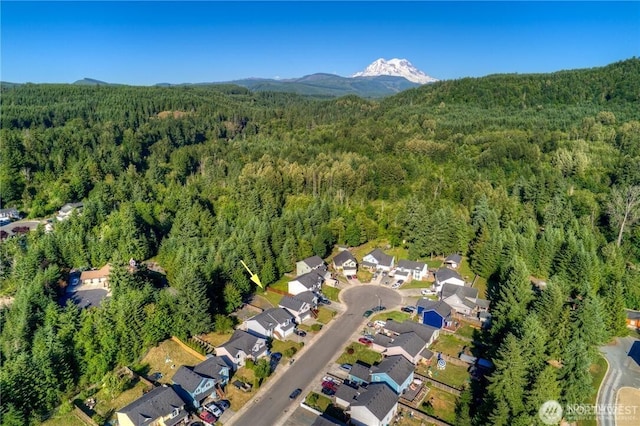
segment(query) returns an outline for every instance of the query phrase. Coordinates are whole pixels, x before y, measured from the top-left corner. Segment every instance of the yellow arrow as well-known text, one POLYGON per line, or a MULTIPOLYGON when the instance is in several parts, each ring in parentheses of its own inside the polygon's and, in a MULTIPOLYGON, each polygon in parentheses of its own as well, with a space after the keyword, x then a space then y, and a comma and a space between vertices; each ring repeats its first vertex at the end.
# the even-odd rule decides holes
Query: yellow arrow
POLYGON ((262 284, 257 274, 253 274, 252 272, 245 263, 243 260, 240 261, 245 268, 249 273, 252 276, 249 278, 261 288, 263 288, 262 284))

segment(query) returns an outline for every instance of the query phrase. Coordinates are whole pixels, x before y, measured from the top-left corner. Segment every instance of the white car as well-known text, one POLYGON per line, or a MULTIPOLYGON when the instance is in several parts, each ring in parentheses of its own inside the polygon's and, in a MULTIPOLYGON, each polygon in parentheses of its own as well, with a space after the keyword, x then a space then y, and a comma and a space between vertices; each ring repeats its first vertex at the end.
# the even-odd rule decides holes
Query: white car
POLYGON ((376 320, 374 323, 375 326, 378 327, 384 327, 386 325, 386 321, 376 320))
POLYGON ((422 295, 426 296, 430 295, 434 295, 435 293, 435 292, 429 289, 422 289, 421 292, 422 295))
POLYGON ((392 289, 396 289, 400 287, 401 285, 401 283, 399 282, 395 282, 391 287, 392 289))
POLYGON ((219 407, 213 403, 210 403, 204 406, 204 408, 212 414, 218 418, 223 414, 219 407))

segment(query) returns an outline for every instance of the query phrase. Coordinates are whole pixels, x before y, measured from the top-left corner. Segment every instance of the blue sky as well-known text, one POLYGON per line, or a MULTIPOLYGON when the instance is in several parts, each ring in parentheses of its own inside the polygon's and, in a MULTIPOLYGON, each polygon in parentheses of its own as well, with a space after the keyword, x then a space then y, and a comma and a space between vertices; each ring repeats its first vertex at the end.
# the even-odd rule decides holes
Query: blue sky
POLYGON ((15 2, 3 0, 0 4, 1 80, 15 82, 71 82, 86 77, 117 83, 147 85, 163 82, 171 83, 225 81, 247 77, 290 78, 320 72, 328 72, 346 76, 361 70, 378 58, 405 58, 429 75, 443 79, 511 72, 526 73, 599 66, 640 55, 640 2, 240 2, 15 2))

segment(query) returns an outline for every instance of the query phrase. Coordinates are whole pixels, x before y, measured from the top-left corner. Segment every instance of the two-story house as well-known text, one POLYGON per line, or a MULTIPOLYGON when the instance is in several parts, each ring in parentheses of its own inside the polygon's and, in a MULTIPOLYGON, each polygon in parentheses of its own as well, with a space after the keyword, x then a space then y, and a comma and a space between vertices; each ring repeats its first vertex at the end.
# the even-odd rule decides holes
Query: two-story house
POLYGON ((401 394, 411 383, 414 377, 414 372, 415 366, 403 356, 400 355, 386 356, 380 363, 371 368, 370 383, 385 383, 398 394, 401 394))
POLYGON ((188 414, 185 408, 185 403, 171 386, 166 386, 156 387, 116 413, 119 426, 144 426, 148 425, 161 426, 172 426, 182 424, 186 424, 188 420, 188 414))
POLYGON ((421 298, 416 304, 418 317, 423 324, 440 329, 448 325, 452 319, 452 307, 443 301, 436 301, 425 298, 421 298))
POLYGON ((69 219, 74 212, 83 208, 83 203, 68 203, 63 205, 56 216, 57 221, 63 221, 69 219))
POLYGON ((440 299, 452 307, 456 313, 467 316, 477 316, 479 313, 487 311, 490 303, 484 299, 478 298, 478 289, 464 286, 460 286, 449 284, 445 284, 442 289, 440 296, 440 299))
POLYGON ((401 259, 403 260, 399 260, 398 265, 396 269, 396 276, 399 272, 403 272, 409 275, 412 279, 417 280, 425 280, 428 276, 428 271, 427 264, 422 262, 416 261, 407 260, 401 259))
POLYGON ((296 296, 284 296, 280 301, 278 306, 284 309, 290 313, 294 318, 296 323, 299 324, 312 317, 311 313, 312 305, 303 299, 296 296))
POLYGON ((269 338, 275 338, 279 340, 283 340, 294 332, 295 325, 294 316, 286 310, 282 308, 271 308, 247 320, 245 323, 247 331, 260 337, 269 338))
POLYGON ((447 283, 462 286, 464 286, 465 283, 463 279, 457 272, 447 268, 439 268, 435 273, 435 284, 436 292, 439 293, 441 292, 443 285, 447 283))
POLYGON ((344 250, 339 252, 332 260, 333 266, 336 271, 342 271, 344 275, 355 275, 357 272, 357 262, 354 256, 348 250, 344 250))
POLYGON ((322 274, 327 270, 327 266, 322 258, 316 255, 313 256, 300 261, 296 262, 296 275, 302 275, 310 272, 316 270, 320 270, 322 274))
POLYGON ((183 400, 197 409, 203 400, 216 391, 216 386, 222 387, 227 384, 230 376, 230 369, 226 362, 220 357, 209 355, 206 359, 192 368, 183 366, 177 370, 172 379, 176 391, 183 400))
POLYGON ((394 267, 395 257, 388 255, 381 250, 377 248, 372 251, 363 257, 362 266, 368 269, 373 270, 389 272, 394 267))
POLYGON ((406 320, 402 322, 398 322, 394 320, 387 320, 385 325, 383 328, 383 332, 394 338, 402 334, 412 332, 416 333, 420 338, 426 342, 426 346, 428 347, 439 337, 439 329, 431 326, 418 323, 410 320, 406 320))
POLYGON ((350 423, 357 426, 386 426, 392 424, 395 415, 398 407, 398 395, 391 390, 385 383, 376 383, 369 385, 366 389, 361 392, 356 391, 356 395, 351 399, 349 411, 350 417, 350 423))
POLYGON ((261 357, 266 356, 268 349, 266 343, 266 339, 262 338, 256 336, 241 330, 236 330, 229 340, 225 343, 217 347, 215 351, 217 356, 221 357, 227 364, 234 369, 244 366, 247 359, 256 360, 261 357))
POLYGON ((288 284, 288 292, 293 295, 297 295, 306 291, 319 292, 321 291, 322 285, 325 279, 323 275, 318 271, 314 270, 307 273, 298 276, 292 280, 288 284))

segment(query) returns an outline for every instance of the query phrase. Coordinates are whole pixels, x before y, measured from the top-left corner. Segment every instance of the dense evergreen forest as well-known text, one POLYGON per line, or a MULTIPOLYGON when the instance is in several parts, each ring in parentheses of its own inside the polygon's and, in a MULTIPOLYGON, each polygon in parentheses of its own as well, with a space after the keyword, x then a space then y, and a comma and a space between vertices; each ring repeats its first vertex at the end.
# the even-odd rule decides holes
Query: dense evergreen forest
POLYGON ((599 345, 625 332, 623 307, 640 309, 640 60, 635 58, 601 68, 540 75, 500 75, 435 83, 375 102, 351 96, 324 101, 282 93, 254 93, 236 86, 182 87, 100 87, 61 85, 22 85, 1 88, 0 193, 2 208, 15 206, 31 218, 48 217, 67 202, 84 201, 83 213, 56 225, 53 232, 36 231, 0 242, 0 291, 16 297, 12 307, 0 310, 0 352, 3 425, 35 424, 81 388, 101 381, 115 366, 135 364, 146 349, 173 334, 184 337, 213 329, 255 289, 239 262, 242 258, 268 285, 293 269, 296 260, 315 254, 326 256, 337 242, 355 246, 378 237, 407 247, 413 259, 461 251, 469 256, 473 271, 488 280, 494 325, 484 338, 496 367, 484 390, 472 389, 462 395, 456 424, 531 425, 542 402, 552 398, 571 403, 587 400, 592 392, 588 369, 599 345), (57 295, 71 268, 100 267, 109 261, 114 267, 111 278, 113 296, 99 308, 86 310, 57 304, 57 295), (168 288, 143 267, 131 275, 125 266, 130 258, 141 260, 153 257, 167 270, 168 288), (547 281, 547 290, 533 291, 530 275, 547 281))

